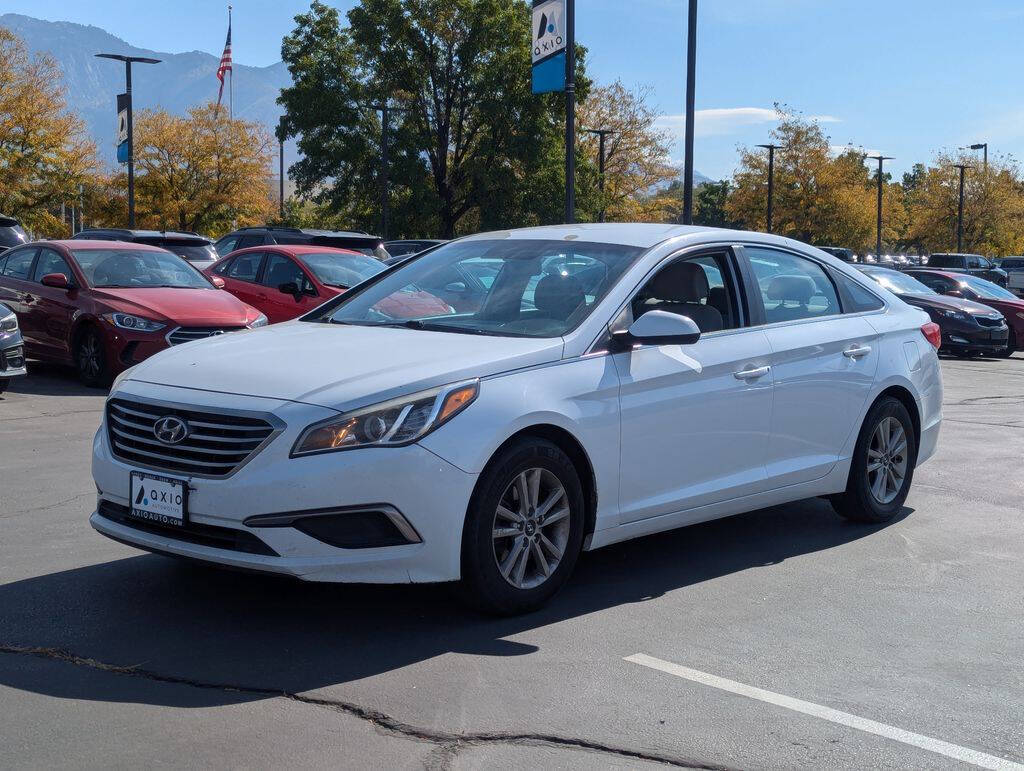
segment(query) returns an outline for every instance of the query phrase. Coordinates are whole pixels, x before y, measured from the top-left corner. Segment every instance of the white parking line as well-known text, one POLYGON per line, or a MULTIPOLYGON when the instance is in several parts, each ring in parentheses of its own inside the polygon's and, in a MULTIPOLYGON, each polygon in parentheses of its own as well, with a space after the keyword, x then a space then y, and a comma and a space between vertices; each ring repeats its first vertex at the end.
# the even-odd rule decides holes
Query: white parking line
POLYGON ((999 771, 1024 771, 1024 765, 984 753, 816 704, 762 689, 695 670, 643 654, 639 653, 625 657, 625 660, 701 684, 764 702, 897 741, 984 768, 999 771))

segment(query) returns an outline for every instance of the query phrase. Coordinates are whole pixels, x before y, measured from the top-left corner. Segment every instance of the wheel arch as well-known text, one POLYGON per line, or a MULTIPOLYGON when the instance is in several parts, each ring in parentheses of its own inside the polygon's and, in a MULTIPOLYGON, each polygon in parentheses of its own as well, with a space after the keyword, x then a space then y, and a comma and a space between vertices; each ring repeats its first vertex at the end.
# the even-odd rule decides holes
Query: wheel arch
MULTIPOLYGON (((584 536, 586 548, 586 540, 594 531, 596 527, 597 499, 597 481, 592 462, 582 444, 571 432, 564 428, 550 423, 538 423, 521 428, 511 435, 494 450, 485 466, 485 471, 498 455, 513 443, 527 437, 543 439, 555 445, 568 456, 576 470, 584 493, 585 512, 584 536)), ((474 488, 473 498, 478 494, 474 488)), ((481 472, 480 479, 485 475, 481 472)))
POLYGON ((888 397, 894 398, 901 402, 908 411, 913 425, 915 438, 915 445, 919 447, 922 432, 920 409, 917 401, 909 389, 901 385, 890 385, 878 394, 869 407, 864 420, 878 402, 882 399, 888 397))

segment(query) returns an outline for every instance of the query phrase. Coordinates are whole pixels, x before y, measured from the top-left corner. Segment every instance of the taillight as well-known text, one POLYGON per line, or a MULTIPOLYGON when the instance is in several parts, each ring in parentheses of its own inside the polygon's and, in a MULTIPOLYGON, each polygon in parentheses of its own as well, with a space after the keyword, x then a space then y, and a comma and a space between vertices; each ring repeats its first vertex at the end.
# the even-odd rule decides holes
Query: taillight
POLYGON ((941 346, 941 329, 937 323, 929 322, 920 327, 924 336, 933 347, 937 350, 939 350, 941 346))

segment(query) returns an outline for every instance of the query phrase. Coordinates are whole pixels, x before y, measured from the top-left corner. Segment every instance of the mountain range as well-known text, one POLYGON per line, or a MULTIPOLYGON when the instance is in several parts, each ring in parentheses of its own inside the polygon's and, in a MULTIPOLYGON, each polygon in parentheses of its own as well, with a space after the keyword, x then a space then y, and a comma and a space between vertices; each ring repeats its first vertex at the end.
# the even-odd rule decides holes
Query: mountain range
MULTIPOLYGON (((96 58, 95 53, 112 53, 161 59, 160 65, 136 64, 132 67, 134 109, 161 108, 175 114, 184 114, 189 107, 216 99, 219 85, 215 75, 220 58, 200 50, 174 54, 135 47, 98 27, 66 22, 50 22, 18 14, 0 14, 0 25, 11 30, 23 40, 31 53, 47 53, 53 57, 62 71, 69 105, 83 118, 103 160, 112 165, 115 161, 116 125, 116 94, 123 92, 125 85, 124 65, 119 62, 96 58)), ((235 63, 233 71, 233 110, 235 117, 262 122, 271 132, 277 124, 282 111, 276 100, 281 88, 290 84, 290 75, 282 61, 266 67, 252 67, 235 63)), ((295 145, 286 145, 285 159, 290 165, 296 158, 295 145)), ((228 99, 228 91, 225 87, 224 104, 228 99)))

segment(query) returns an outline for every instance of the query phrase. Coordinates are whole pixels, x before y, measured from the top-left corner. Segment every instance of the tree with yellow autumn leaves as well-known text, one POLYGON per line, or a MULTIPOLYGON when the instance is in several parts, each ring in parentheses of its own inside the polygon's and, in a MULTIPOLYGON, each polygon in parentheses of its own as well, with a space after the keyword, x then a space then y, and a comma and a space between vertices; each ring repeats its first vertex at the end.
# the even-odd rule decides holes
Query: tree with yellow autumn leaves
POLYGON ((67 235, 67 228, 58 215, 61 205, 78 200, 80 186, 88 181, 96 169, 95 147, 86 134, 84 125, 80 118, 68 110, 57 64, 50 56, 30 56, 22 41, 7 29, 0 27, 0 213, 17 216, 28 229, 42 235, 67 235))

